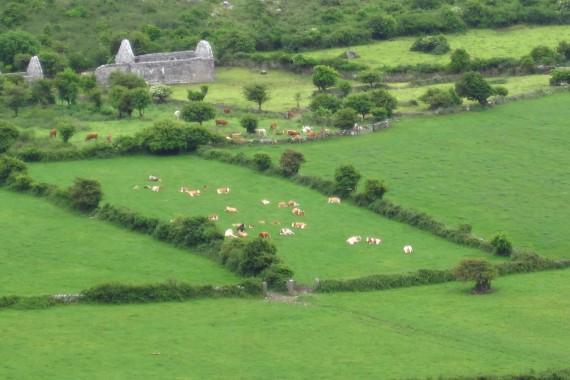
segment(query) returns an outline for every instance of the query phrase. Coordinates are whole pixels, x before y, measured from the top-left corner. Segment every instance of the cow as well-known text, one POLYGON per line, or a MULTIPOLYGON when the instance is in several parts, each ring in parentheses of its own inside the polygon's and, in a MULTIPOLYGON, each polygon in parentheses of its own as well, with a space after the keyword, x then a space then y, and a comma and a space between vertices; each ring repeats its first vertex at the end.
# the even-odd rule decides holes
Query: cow
POLYGON ((182 193, 186 193, 190 190, 186 187, 182 186, 181 188, 180 186, 179 192, 182 193))
POLYGON ((312 140, 316 139, 318 138, 318 134, 312 131, 306 134, 307 138, 307 139, 312 140))
POLYGON ((281 229, 280 230, 280 235, 283 236, 292 236, 296 234, 290 229, 288 228, 283 228, 281 229))
POLYGON ((297 136, 292 136, 290 139, 291 142, 294 143, 301 143, 303 141, 303 137, 300 135, 295 135, 297 136))
POLYGON ((328 203, 331 204, 341 204, 341 199, 338 197, 329 197, 328 199, 328 203))
POLYGON ((271 132, 272 130, 273 134, 278 127, 278 124, 274 122, 274 124, 273 122, 270 126, 271 132))
POLYGON ((148 189, 152 191, 153 192, 159 192, 161 188, 159 188, 161 187, 157 185, 153 185, 151 186, 147 185, 143 187, 146 189, 148 189))
POLYGON ((308 126, 303 126, 302 128, 302 132, 306 134, 313 131, 312 127, 308 126))
POLYGON ((222 187, 224 188, 219 188, 216 190, 217 194, 228 194, 230 192, 230 188, 228 187, 222 187))
POLYGON ((307 225, 306 223, 300 222, 292 222, 291 226, 294 228, 299 229, 305 229, 307 225))
POLYGON ((269 233, 264 231, 265 232, 260 232, 258 236, 263 239, 268 239, 270 238, 270 234, 269 233))
POLYGON ((289 200, 287 203, 288 206, 291 207, 299 207, 300 205, 299 203, 293 200, 289 200))
POLYGON ((226 114, 230 114, 232 112, 231 108, 227 107, 226 106, 223 110, 224 113, 226 114))
POLYGON ((281 201, 278 203, 278 207, 281 208, 287 208, 288 206, 286 202, 282 201, 281 201))
POLYGON ((262 199, 261 202, 262 205, 266 206, 270 204, 271 203, 270 201, 266 199, 262 199))
POLYGON ((304 216, 304 211, 297 207, 296 207, 292 209, 292 214, 298 216, 304 216))
POLYGON ((380 245, 382 242, 383 241, 379 238, 371 237, 367 237, 366 239, 366 243, 370 245, 380 245))
POLYGON ((255 133, 257 136, 264 137, 267 135, 267 132, 265 128, 256 128, 255 131, 255 133))
POLYGON ((234 207, 226 206, 225 208, 225 212, 230 213, 238 213, 238 209, 234 207))
POLYGON ((198 190, 188 190, 186 193, 191 197, 196 197, 201 195, 201 191, 197 189, 198 190))
POLYGON ((231 229, 227 229, 224 233, 224 236, 227 238, 236 238, 238 237, 234 234, 233 229, 229 228, 231 229))
POLYGON ((293 130, 286 130, 287 137, 288 136, 293 137, 298 136, 301 134, 297 131, 293 130))
POLYGON ((148 180, 148 181, 153 182, 161 182, 161 181, 160 177, 152 175, 149 175, 148 180))
POLYGON ((240 238, 244 238, 248 237, 248 233, 244 231, 238 231, 238 235, 240 238))
POLYGON ((362 237, 360 236, 351 236, 345 241, 350 245, 354 245, 358 243, 362 240, 362 237))
POLYGON ((181 116, 181 112, 180 110, 176 110, 174 113, 174 115, 177 121, 178 120, 179 120, 181 116))
POLYGON ((56 138, 57 136, 57 130, 55 128, 51 128, 53 129, 50 129, 49 136, 51 138, 56 138))
POLYGON ((286 115, 286 119, 293 119, 296 115, 297 114, 293 111, 287 111, 286 115))
POLYGON ((245 232, 245 229, 246 227, 244 223, 238 223, 237 225, 233 225, 235 226, 237 231, 240 232, 245 232))
POLYGON ((407 245, 403 247, 403 251, 405 254, 409 254, 413 253, 413 247, 411 245, 407 245))
POLYGON ((208 216, 208 220, 214 222, 219 220, 219 216, 217 214, 213 214, 208 216))
POLYGON ((215 125, 218 126, 225 126, 229 124, 230 123, 226 120, 222 119, 216 119, 215 121, 215 125))
POLYGON ((113 142, 112 141, 112 135, 113 134, 109 133, 106 138, 109 143, 113 142))
POLYGON ((98 139, 98 134, 93 132, 92 133, 88 133, 85 138, 85 141, 96 140, 98 139))

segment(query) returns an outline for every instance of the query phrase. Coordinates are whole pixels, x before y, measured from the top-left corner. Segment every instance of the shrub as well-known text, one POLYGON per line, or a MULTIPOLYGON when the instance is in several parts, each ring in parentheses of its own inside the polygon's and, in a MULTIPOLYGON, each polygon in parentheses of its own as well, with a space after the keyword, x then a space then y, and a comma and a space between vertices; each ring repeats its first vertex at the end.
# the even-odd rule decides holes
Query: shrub
POLYGON ((277 250, 275 246, 265 239, 258 238, 246 244, 243 251, 243 255, 239 264, 238 270, 241 275, 248 276, 257 276, 265 270, 275 264, 279 263, 279 259, 276 255, 277 250))
POLYGON ((12 125, 2 121, 0 121, 0 153, 4 153, 15 143, 19 136, 18 130, 12 125))
POLYGON ((334 114, 333 125, 337 128, 344 130, 349 130, 353 128, 358 119, 357 111, 351 108, 343 108, 339 110, 334 114))
POLYGON ((114 145, 120 153, 125 154, 131 154, 138 153, 142 152, 143 148, 141 145, 141 142, 139 136, 118 136, 114 141, 114 145))
POLYGON ((33 182, 32 178, 25 173, 16 173, 7 178, 7 183, 9 188, 13 190, 22 192, 23 191, 27 191, 31 189, 33 182))
POLYGON ((58 130, 60 137, 64 143, 67 143, 71 137, 75 134, 76 130, 75 126, 69 122, 64 122, 62 121, 58 127, 58 130))
POLYGON ((341 107, 341 101, 335 96, 331 94, 323 93, 319 93, 312 98, 309 108, 314 112, 318 111, 320 109, 325 109, 330 111, 334 113, 341 107))
POLYGON ((109 79, 109 87, 120 86, 129 89, 139 88, 143 88, 147 87, 146 81, 141 77, 133 73, 127 73, 119 71, 115 71, 110 74, 109 79))
POLYGON ((265 153, 256 153, 253 158, 254 166, 255 164, 256 169, 260 171, 264 171, 272 167, 272 160, 270 155, 265 153))
POLYGON ((144 130, 140 134, 140 138, 142 146, 151 153, 158 154, 177 154, 186 150, 187 148, 187 133, 184 127, 179 123, 173 121, 165 120, 157 122, 151 127, 144 130))
POLYGON ((553 49, 549 47, 545 46, 538 46, 533 48, 530 54, 533 60, 536 64, 547 65, 555 65, 561 62, 565 59, 553 49))
POLYGON ((454 73, 459 73, 464 72, 469 70, 471 65, 471 59, 469 55, 466 50, 462 49, 457 49, 452 52, 450 59, 451 59, 449 66, 450 71, 454 73))
POLYGON ((267 85, 261 84, 257 84, 253 84, 244 86, 243 91, 244 96, 248 101, 255 102, 258 106, 258 110, 261 111, 262 109, 262 104, 266 102, 270 99, 269 89, 267 85))
POLYGON ((429 109, 447 108, 459 105, 463 102, 462 101, 457 94, 453 88, 447 90, 436 88, 431 88, 426 91, 426 93, 419 98, 419 100, 429 105, 429 109))
POLYGON ((252 115, 245 115, 241 118, 240 122, 241 126, 250 134, 254 134, 256 129, 258 128, 258 118, 252 115))
POLYGON ((498 275, 497 270, 493 265, 486 261, 473 259, 464 259, 455 267, 453 272, 456 279, 463 281, 475 281, 475 285, 473 292, 478 294, 487 292, 491 290, 491 281, 498 275))
POLYGON ((19 174, 26 174, 27 170, 26 164, 20 160, 8 156, 0 156, 0 185, 5 184, 9 177, 19 174))
POLYGON ((214 106, 204 102, 200 101, 192 101, 184 106, 182 110, 181 115, 182 119, 188 122, 198 122, 201 126, 204 121, 210 120, 214 118, 216 113, 214 106))
POLYGON ((165 85, 157 84, 159 85, 154 85, 150 87, 150 94, 152 98, 155 102, 160 104, 164 103, 168 100, 171 95, 173 91, 171 87, 165 85))
POLYGON ((323 65, 319 65, 314 67, 312 78, 313 84, 321 91, 326 91, 326 89, 334 86, 339 78, 339 74, 336 70, 329 66, 323 65))
POLYGON ((558 69, 557 70, 553 70, 551 74, 550 83, 551 86, 556 86, 569 85, 570 83, 570 70, 558 69))
POLYGON ((450 51, 450 47, 448 42, 444 35, 439 35, 437 36, 431 36, 421 37, 417 39, 413 44, 410 50, 415 51, 438 55, 443 55, 450 51))
POLYGON ((502 86, 497 86, 493 88, 493 95, 497 96, 504 97, 508 96, 509 93, 507 88, 502 86))
POLYGON ((354 94, 347 97, 344 103, 345 107, 353 109, 361 115, 363 120, 373 107, 374 106, 368 95, 364 93, 360 93, 358 94, 354 94))
POLYGON ((470 72, 463 75, 461 79, 455 84, 455 89, 458 96, 478 101, 482 105, 487 105, 487 99, 493 94, 493 90, 489 84, 479 72, 470 72))
POLYGON ((389 118, 389 113, 385 108, 381 107, 376 107, 371 110, 371 111, 374 121, 383 121, 389 118))
POLYGON ((396 21, 393 17, 389 15, 380 14, 372 15, 368 21, 368 26, 372 31, 372 37, 376 39, 387 39, 394 36, 397 30, 397 25, 396 21))
POLYGON ((177 245, 191 248, 200 245, 208 245, 223 240, 223 236, 214 223, 210 221, 205 217, 193 217, 189 218, 185 218, 177 219, 167 225, 157 226, 156 237, 168 241, 177 245), (160 229, 162 229, 162 232, 167 231, 167 235, 162 235, 160 229))
POLYGON ((286 290, 287 281, 293 277, 293 272, 290 268, 283 264, 273 264, 268 268, 261 272, 260 276, 263 280, 267 282, 269 288, 277 290, 286 290))
POLYGON ((491 245, 493 246, 493 253, 499 256, 511 256, 513 250, 512 243, 508 239, 506 235, 502 233, 498 233, 500 234, 495 235, 491 241, 491 245))
POLYGON ((349 197, 352 193, 356 191, 358 183, 361 178, 361 174, 351 165, 346 165, 338 167, 335 171, 335 192, 339 197, 344 198, 349 197))
POLYGON ((283 174, 288 177, 294 176, 298 173, 301 166, 305 161, 304 155, 302 153, 287 149, 282 153, 280 161, 280 167, 283 174))
POLYGON ((73 185, 67 190, 67 194, 72 206, 81 211, 88 212, 93 210, 98 207, 99 203, 103 196, 100 183, 98 181, 80 178, 76 178, 73 185))
POLYGON ((378 200, 381 200, 387 191, 386 187, 382 181, 375 179, 368 179, 365 184, 364 192, 360 194, 355 198, 356 202, 359 206, 368 205, 378 200))
POLYGON ((188 152, 192 152, 196 150, 199 146, 208 144, 213 143, 220 143, 224 141, 223 137, 220 136, 211 132, 206 128, 198 126, 185 127, 186 139, 186 149, 188 152))
POLYGON ((192 102, 199 101, 203 101, 207 94, 209 89, 209 87, 204 85, 203 87, 202 85, 200 91, 195 91, 191 89, 188 89, 187 96, 188 100, 192 102))
POLYGON ((561 41, 558 46, 556 50, 558 54, 562 56, 566 61, 570 60, 570 41, 561 41))
POLYGON ((397 107, 397 99, 393 96, 387 91, 383 89, 379 89, 373 91, 369 93, 370 99, 375 107, 380 108, 384 108, 388 113, 388 117, 392 116, 393 112, 397 107))

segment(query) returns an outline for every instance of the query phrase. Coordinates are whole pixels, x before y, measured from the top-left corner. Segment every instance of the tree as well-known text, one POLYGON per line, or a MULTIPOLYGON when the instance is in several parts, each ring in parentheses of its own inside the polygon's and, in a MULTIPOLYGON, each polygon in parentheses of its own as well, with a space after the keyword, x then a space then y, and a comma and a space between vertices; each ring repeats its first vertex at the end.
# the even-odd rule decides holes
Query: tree
POLYGON ((32 102, 45 106, 55 104, 56 99, 54 94, 53 83, 50 79, 39 79, 32 82, 31 89, 31 96, 32 102))
POLYGON ((342 102, 335 96, 331 94, 323 93, 319 93, 312 98, 309 108, 314 112, 320 109, 325 109, 330 111, 334 113, 341 107, 342 102))
POLYGON ((86 212, 94 210, 98 205, 103 196, 100 183, 98 181, 80 178, 76 178, 73 185, 68 189, 67 193, 73 207, 79 210, 86 212))
POLYGON ((462 101, 457 94, 454 89, 448 89, 430 88, 418 99, 421 101, 429 105, 429 109, 447 108, 459 105, 463 102, 462 101))
POLYGON ((364 120, 366 116, 370 111, 372 109, 373 105, 368 95, 364 93, 354 94, 349 96, 345 101, 344 106, 350 108, 354 109, 356 111, 361 115, 363 120, 364 120))
POLYGON ((57 74, 55 80, 55 85, 58 91, 59 97, 69 105, 74 104, 76 101, 79 91, 80 78, 79 75, 70 69, 65 69, 64 71, 57 74))
POLYGON ((195 102, 190 102, 183 107, 181 114, 182 119, 188 122, 198 122, 201 126, 204 121, 210 120, 214 118, 216 113, 214 107, 209 104, 204 102, 194 101, 195 102))
POLYGON ((358 116, 357 112, 351 108, 344 108, 339 110, 334 114, 333 121, 333 125, 337 128, 344 130, 349 130, 353 128, 355 123, 357 122, 358 116))
POLYGON ((64 71, 69 65, 68 60, 62 55, 51 51, 47 51, 40 53, 39 58, 41 62, 43 72, 45 76, 49 78, 53 78, 57 73, 64 71))
POLYGON ((14 116, 18 117, 20 108, 21 108, 27 104, 31 96, 28 86, 25 82, 18 85, 9 83, 10 84, 5 85, 3 92, 4 97, 4 101, 5 105, 14 111, 14 116))
POLYGON ((450 51, 450 47, 448 42, 444 35, 439 35, 437 36, 431 36, 419 37, 410 48, 411 51, 415 51, 438 55, 442 55, 450 51))
POLYGON ((319 65, 314 67, 312 78, 313 84, 321 91, 326 91, 327 88, 333 87, 336 83, 339 77, 339 73, 333 68, 328 66, 323 65, 319 65))
POLYGON ((64 143, 67 143, 71 137, 75 134, 76 130, 75 126, 72 124, 68 122, 60 122, 60 125, 58 126, 58 130, 60 137, 64 143))
POLYGON ((126 114, 131 117, 134 107, 132 95, 131 91, 128 88, 118 85, 112 87, 109 93, 109 97, 112 106, 118 110, 118 117, 122 118, 124 114, 126 114))
POLYGON ((258 120, 255 116, 251 115, 245 115, 241 118, 240 122, 241 126, 246 129, 247 133, 252 134, 254 134, 256 129, 258 128, 258 120))
POLYGON ((150 152, 156 154, 177 154, 186 150, 187 146, 188 132, 181 123, 168 120, 164 120, 155 123, 152 127, 144 130, 140 135, 142 145, 150 152))
POLYGON ((155 102, 161 104, 161 103, 165 103, 171 95, 173 91, 171 87, 165 85, 157 84, 159 85, 154 85, 150 87, 150 92, 151 96, 155 102))
POLYGON ((346 198, 355 191, 356 191, 358 183, 361 178, 361 174, 351 165, 344 165, 337 168, 335 172, 335 194, 342 198, 346 198))
POLYGON ((491 282, 497 275, 497 271, 495 267, 487 261, 474 259, 464 259, 454 268, 453 273, 457 280, 466 281, 475 281, 475 286, 472 292, 479 294, 489 292, 491 288, 491 282))
POLYGON ((257 169, 257 170, 264 171, 272 167, 272 160, 270 155, 266 153, 256 153, 253 157, 253 161, 257 169))
POLYGON ((383 80, 383 75, 380 71, 374 71, 370 70, 372 71, 365 71, 359 74, 357 78, 358 80, 359 81, 366 84, 371 88, 377 87, 383 80))
POLYGON ((390 38, 395 35, 397 27, 396 20, 392 16, 388 15, 380 14, 375 15, 371 16, 368 22, 368 26, 372 31, 372 37, 376 39, 386 39, 390 38))
POLYGON ((12 125, 2 121, 0 121, 0 154, 6 152, 16 141, 19 136, 18 130, 12 125))
POLYGON ((239 273, 244 276, 256 276, 266 269, 279 262, 279 259, 276 255, 277 251, 276 246, 264 239, 258 238, 246 244, 243 251, 242 257, 239 264, 239 273))
POLYGON ((100 111, 102 107, 103 103, 103 99, 102 92, 99 88, 94 88, 87 92, 87 99, 92 103, 93 103, 94 108, 96 111, 100 111))
POLYGON ((343 97, 343 98, 349 95, 352 91, 352 86, 350 82, 348 81, 339 81, 337 86, 339 90, 341 93, 341 97, 343 97))
POLYGON ((203 101, 203 100, 206 96, 208 92, 209 87, 207 86, 201 86, 201 87, 200 91, 195 91, 191 89, 188 89, 187 96, 188 100, 191 101, 203 101))
POLYGON ((93 74, 82 74, 80 77, 80 81, 79 85, 82 90, 86 92, 88 92, 96 88, 97 88, 97 80, 95 75, 93 74))
POLYGON ((489 84, 479 72, 469 72, 464 74, 460 80, 456 83, 455 88, 457 94, 461 97, 478 101, 482 105, 486 105, 489 97, 493 95, 493 90, 489 84))
POLYGON ((10 66, 14 64, 14 57, 20 53, 27 54, 31 56, 37 54, 41 43, 31 34, 23 31, 12 30, 4 33, 0 34, 0 60, 6 65, 10 66))
MULTIPOLYGON (((558 54, 560 54, 566 61, 570 61, 570 41, 561 41, 558 46, 556 50, 558 54)), ((570 7, 570 2, 569 5, 570 7)))
POLYGON ((116 86, 120 86, 124 87, 128 89, 132 89, 140 87, 147 87, 146 81, 141 77, 133 73, 126 73, 119 71, 115 71, 110 74, 109 79, 109 86, 112 87, 116 86))
POLYGON ((285 176, 290 177, 296 175, 299 171, 301 166, 305 161, 304 155, 302 153, 287 149, 283 152, 281 156, 280 163, 281 170, 285 176))
POLYGON ((397 107, 398 103, 397 99, 393 96, 387 91, 383 89, 378 89, 369 93, 370 99, 375 107, 380 107, 385 109, 388 113, 388 117, 392 116, 393 112, 397 107))
POLYGON ((373 203, 374 201, 382 199, 384 195, 387 191, 385 184, 381 181, 376 179, 368 179, 365 183, 365 187, 364 192, 362 196, 364 197, 368 204, 373 203))
POLYGON ((144 109, 148 107, 151 103, 151 99, 150 94, 147 88, 138 87, 129 91, 132 99, 132 103, 133 107, 139 111, 139 115, 142 119, 144 113, 144 109))
POLYGON ((504 233, 497 233, 490 242, 493 247, 493 254, 500 256, 511 256, 513 249, 512 244, 504 233))
POLYGON ((371 111, 374 121, 379 122, 383 121, 389 118, 389 113, 385 108, 381 107, 376 107, 371 110, 371 111))
POLYGON ((496 96, 504 97, 508 96, 509 92, 507 88, 503 86, 495 86, 493 89, 493 95, 496 96))
POLYGON ((262 104, 266 102, 270 99, 269 89, 268 89, 267 85, 259 84, 253 84, 244 86, 243 91, 245 98, 249 101, 254 102, 258 104, 258 110, 261 111, 262 104))
POLYGON ((467 51, 463 49, 456 49, 451 53, 449 68, 451 72, 456 73, 461 73, 469 70, 471 66, 471 58, 467 51))

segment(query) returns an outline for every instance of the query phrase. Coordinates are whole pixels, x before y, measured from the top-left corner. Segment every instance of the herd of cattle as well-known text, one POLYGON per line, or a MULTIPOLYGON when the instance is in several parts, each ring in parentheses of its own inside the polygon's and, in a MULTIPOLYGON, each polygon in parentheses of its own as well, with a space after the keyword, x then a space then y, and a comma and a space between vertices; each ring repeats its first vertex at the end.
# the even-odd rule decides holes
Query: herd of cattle
MULTIPOLYGON (((240 238, 247 238, 249 235, 246 229, 252 229, 256 227, 252 224, 240 223, 234 223, 231 227, 226 229, 224 233, 225 238, 229 239, 240 238)), ((287 208, 291 210, 291 214, 297 217, 304 217, 305 213, 300 204, 293 200, 277 202, 277 207, 281 209, 287 208)), ((286 237, 295 236, 294 230, 304 230, 308 227, 306 222, 293 221, 290 227, 284 227, 279 229, 279 235, 286 237)), ((187 195, 192 198, 201 196, 204 191, 208 190, 208 186, 204 185, 201 189, 195 188, 193 189, 183 186, 179 188, 179 192, 187 195)), ((148 181, 154 183, 142 187, 156 193, 162 190, 161 181, 161 177, 150 175, 148 181)), ((361 236, 357 235, 349 237, 346 241, 347 244, 352 246, 360 243, 364 240, 361 236)), ((379 245, 383 242, 381 238, 368 236, 364 241, 370 245, 379 245)), ((333 205, 338 205, 342 202, 340 197, 332 196, 327 198, 327 203, 333 205)), ((227 195, 232 190, 228 187, 221 187, 214 189, 218 195, 227 195)), ((239 213, 238 208, 231 206, 225 206, 224 211, 228 214, 235 214, 239 213)), ((271 239, 271 234, 267 231, 260 231, 257 236, 264 239, 271 239)), ((403 250, 404 254, 409 254, 413 253, 413 247, 410 245, 404 245, 403 250)), ((215 222, 219 221, 219 214, 212 214, 208 216, 208 220, 215 222)), ((262 199, 260 202, 262 206, 269 206, 272 202, 267 199, 262 199)), ((271 224, 281 225, 281 221, 275 220, 271 224)), ((264 225, 269 224, 264 220, 260 220, 259 224, 264 225)), ((139 186, 137 185, 132 189, 139 190, 139 186)))

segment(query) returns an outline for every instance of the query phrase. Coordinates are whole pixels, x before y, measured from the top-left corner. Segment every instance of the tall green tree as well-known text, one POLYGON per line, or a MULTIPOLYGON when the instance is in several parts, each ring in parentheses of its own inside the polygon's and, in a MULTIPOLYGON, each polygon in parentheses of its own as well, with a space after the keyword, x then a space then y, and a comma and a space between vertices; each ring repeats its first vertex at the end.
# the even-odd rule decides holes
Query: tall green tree
POLYGON ((324 65, 319 65, 314 67, 312 78, 313 84, 321 91, 326 91, 326 89, 334 86, 337 82, 339 78, 339 74, 334 68, 324 65))
POLYGON ((55 85, 58 91, 59 97, 69 105, 74 104, 78 96, 80 87, 80 76, 76 73, 70 69, 65 69, 64 71, 57 74, 55 80, 55 85))
POLYGON ((262 104, 268 101, 270 97, 268 86, 263 84, 252 84, 244 87, 243 90, 244 95, 247 100, 258 104, 258 110, 261 111, 262 109, 262 104))
POLYGON ((132 101, 133 107, 139 111, 139 117, 143 117, 145 109, 150 105, 152 100, 149 92, 148 88, 139 87, 131 90, 129 90, 132 101))
POLYGON ((456 279, 463 281, 475 281, 475 285, 472 292, 479 294, 489 292, 491 289, 491 282, 497 275, 497 269, 490 263, 484 260, 472 259, 463 260, 454 268, 453 272, 456 279))
POLYGON ((211 105, 207 103, 199 101, 193 101, 195 102, 190 102, 183 107, 181 114, 182 119, 188 122, 198 122, 201 126, 204 121, 212 120, 215 116, 215 108, 211 105))
POLYGON ((362 117, 363 121, 368 113, 369 114, 374 105, 373 104, 368 95, 364 93, 359 94, 355 94, 351 95, 346 99, 344 103, 345 107, 351 108, 358 112, 362 117))
POLYGON ((13 110, 15 118, 19 115, 19 110, 29 102, 31 97, 30 91, 28 86, 24 81, 23 83, 17 84, 9 83, 5 85, 3 92, 3 96, 5 105, 9 108, 13 110))
POLYGON ((493 90, 489 83, 485 80, 481 74, 477 72, 468 72, 463 75, 459 81, 455 85, 455 89, 458 96, 477 101, 482 105, 488 105, 488 98, 493 95, 493 90))
POLYGON ((361 178, 361 174, 351 165, 344 165, 337 168, 335 172, 335 194, 342 198, 346 198, 351 194, 356 191, 358 183, 361 178))

